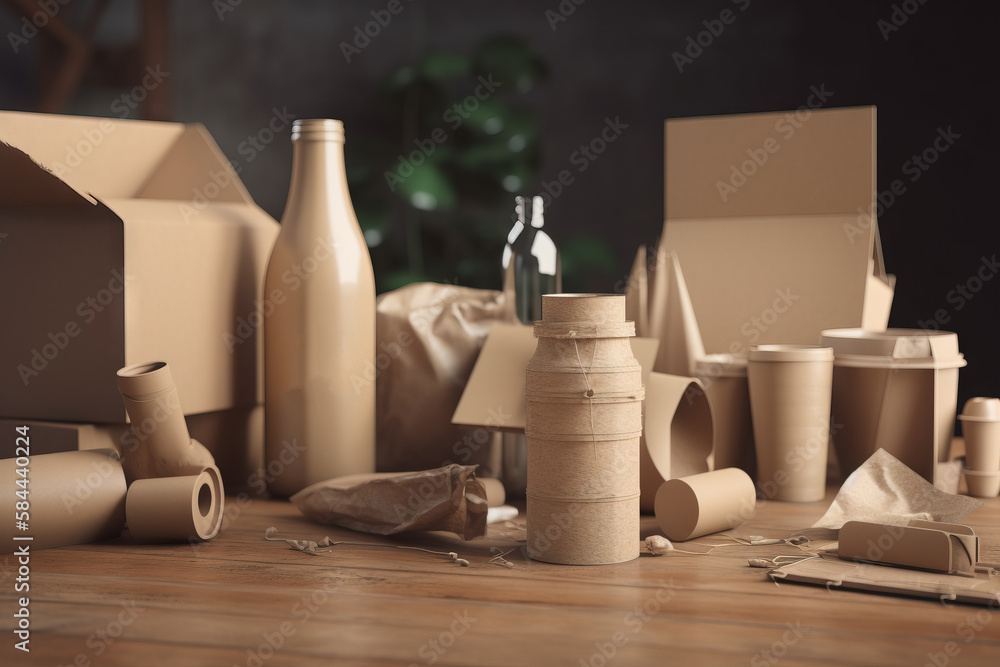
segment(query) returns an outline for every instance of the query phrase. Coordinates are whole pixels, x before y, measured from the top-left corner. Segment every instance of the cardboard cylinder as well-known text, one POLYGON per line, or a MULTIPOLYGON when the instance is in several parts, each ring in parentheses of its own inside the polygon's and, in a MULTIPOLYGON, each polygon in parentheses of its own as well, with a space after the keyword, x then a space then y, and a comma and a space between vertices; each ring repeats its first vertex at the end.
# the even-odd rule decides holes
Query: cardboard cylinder
POLYGON ((125 367, 117 372, 117 381, 130 421, 132 432, 154 458, 166 460, 183 457, 191 441, 175 385, 166 362, 152 362, 125 367))
POLYGON ((639 555, 638 463, 639 441, 642 426, 641 403, 644 393, 639 366, 632 353, 628 338, 634 334, 634 324, 624 320, 625 303, 622 295, 559 295, 542 295, 542 318, 533 329, 539 340, 526 372, 526 434, 528 442, 527 515, 528 557, 560 564, 605 564, 632 560, 639 555))
POLYGON ((842 475, 844 479, 881 447, 930 482, 935 482, 938 463, 948 461, 956 413, 959 371, 967 363, 959 350, 957 334, 951 332, 903 329, 888 329, 882 333, 860 329, 832 329, 821 332, 821 345, 833 347, 835 355, 832 403, 832 420, 837 426, 831 437, 842 475))
POLYGON ((669 540, 682 541, 733 528, 746 522, 754 512, 756 496, 753 480, 743 471, 737 468, 728 468, 663 482, 657 492, 655 499, 655 514, 659 525, 669 540))
POLYGON ((135 480, 129 488, 126 500, 126 516, 129 530, 135 541, 148 542, 206 540, 216 537, 221 527, 224 503, 224 491, 220 475, 216 468, 207 468, 198 475, 135 480))
POLYGON ((757 480, 770 499, 802 502, 820 501, 825 497, 834 353, 831 347, 788 345, 764 345, 750 348, 749 354, 748 375, 757 464, 757 480))
POLYGON ((631 498, 607 499, 600 501, 570 501, 528 497, 526 520, 528 526, 527 545, 529 556, 533 559, 557 564, 590 565, 619 563, 635 559, 639 554, 639 529, 640 515, 637 494, 631 498))
POLYGON ((969 495, 978 497, 991 498, 1000 496, 1000 471, 984 472, 965 469, 964 471, 969 495))
POLYGON ((714 469, 737 467, 747 472, 751 477, 755 475, 756 465, 747 373, 747 359, 726 354, 711 354, 697 360, 695 374, 704 387, 711 405, 714 419, 714 469))
POLYGON ((528 470, 538 470, 551 461, 559 461, 559 474, 528 479, 527 492, 534 498, 572 498, 582 500, 591 500, 612 497, 631 497, 639 492, 639 452, 634 438, 601 442, 596 445, 589 441, 554 441, 534 437, 528 450, 528 470))
POLYGON ((0 523, 0 553, 10 553, 21 544, 29 544, 32 550, 88 543, 120 536, 125 523, 126 495, 126 481, 118 454, 112 449, 96 449, 29 456, 27 463, 28 530, 23 531, 16 528, 17 502, 22 501, 15 493, 19 467, 17 458, 0 459, 0 477, 4 491, 0 504, 5 520, 0 523), (14 541, 15 537, 32 536, 32 541, 14 541))

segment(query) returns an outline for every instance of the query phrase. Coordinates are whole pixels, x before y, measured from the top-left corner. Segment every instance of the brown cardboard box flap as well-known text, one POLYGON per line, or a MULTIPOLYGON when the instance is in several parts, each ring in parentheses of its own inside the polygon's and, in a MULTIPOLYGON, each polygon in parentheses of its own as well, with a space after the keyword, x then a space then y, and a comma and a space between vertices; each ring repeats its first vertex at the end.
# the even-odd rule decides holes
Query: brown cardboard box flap
POLYGON ((0 284, 19 286, 0 294, 0 308, 20 325, 0 330, 2 404, 0 416, 47 420, 122 423, 127 417, 114 385, 116 369, 154 358, 171 363, 186 415, 257 405, 261 400, 259 319, 266 305, 261 293, 267 261, 279 225, 252 202, 228 161, 202 126, 0 111, 0 149, 0 175, 13 177, 0 196, 0 231, 8 236, 4 245, 10 257, 0 264, 0 284))

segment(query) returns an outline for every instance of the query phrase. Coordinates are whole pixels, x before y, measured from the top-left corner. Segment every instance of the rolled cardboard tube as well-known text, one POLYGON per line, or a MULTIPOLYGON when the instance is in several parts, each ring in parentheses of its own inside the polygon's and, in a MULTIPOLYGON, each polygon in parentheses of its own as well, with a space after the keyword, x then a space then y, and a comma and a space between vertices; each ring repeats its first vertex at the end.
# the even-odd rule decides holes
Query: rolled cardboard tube
POLYGON ((130 422, 132 433, 141 445, 136 451, 124 453, 124 464, 130 480, 157 477, 184 475, 196 475, 205 468, 214 466, 214 459, 204 446, 191 439, 170 370, 166 362, 156 361, 124 367, 117 372, 117 381, 130 422))
POLYGON ((754 511, 756 497, 754 483, 745 472, 737 468, 727 468, 682 478, 669 480, 660 485, 655 498, 655 515, 662 530, 670 540, 683 541, 730 529, 747 521, 754 511))
POLYGON ((206 540, 213 538, 220 530, 223 516, 224 492, 220 474, 216 468, 210 466, 197 475, 135 480, 129 488, 126 500, 126 517, 129 530, 135 540, 143 542, 206 540))
POLYGON ((0 523, 0 553, 11 553, 21 545, 29 545, 32 550, 88 543, 120 536, 125 523, 126 480, 117 452, 110 449, 95 449, 30 456, 26 466, 20 466, 14 458, 0 460, 0 477, 3 491, 0 509, 6 519, 0 523), (26 521, 28 530, 18 530, 16 521, 17 503, 22 500, 15 494, 19 468, 26 468, 29 509, 26 521), (31 541, 14 540, 31 536, 31 541))

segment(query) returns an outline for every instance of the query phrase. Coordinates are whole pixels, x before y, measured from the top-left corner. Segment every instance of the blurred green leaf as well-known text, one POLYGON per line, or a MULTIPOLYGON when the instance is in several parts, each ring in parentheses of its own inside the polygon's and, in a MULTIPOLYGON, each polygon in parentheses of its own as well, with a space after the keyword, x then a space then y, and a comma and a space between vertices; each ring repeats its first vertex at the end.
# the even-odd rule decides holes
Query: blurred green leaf
POLYGON ((573 237, 557 243, 559 247, 563 274, 568 275, 578 274, 587 271, 606 271, 614 269, 616 265, 615 257, 602 241, 595 237, 588 235, 582 235, 573 237))
POLYGON ((531 90, 538 81, 545 77, 546 71, 541 59, 535 55, 524 38, 513 35, 496 35, 485 39, 477 45, 473 58, 477 73, 486 76, 491 75, 507 88, 504 92, 511 93, 518 91, 523 93, 531 90))
POLYGON ((470 59, 458 54, 446 52, 433 52, 425 55, 419 63, 419 73, 425 78, 439 81, 457 79, 467 76, 471 69, 470 59))
POLYGON ((429 211, 453 208, 457 197, 446 175, 434 164, 426 161, 419 165, 412 167, 412 174, 409 170, 410 165, 405 165, 392 173, 400 177, 403 181, 397 183, 396 192, 413 207, 420 210, 429 211))

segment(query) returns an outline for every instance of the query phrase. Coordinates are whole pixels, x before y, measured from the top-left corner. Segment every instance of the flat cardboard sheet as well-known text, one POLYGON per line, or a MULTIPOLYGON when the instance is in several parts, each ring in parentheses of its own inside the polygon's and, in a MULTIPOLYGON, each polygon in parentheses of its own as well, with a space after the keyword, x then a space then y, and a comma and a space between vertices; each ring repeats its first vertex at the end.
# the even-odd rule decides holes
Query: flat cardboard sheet
POLYGON ((987 605, 994 609, 1000 602, 1000 577, 989 577, 983 573, 971 577, 920 571, 880 565, 848 562, 837 558, 819 557, 801 561, 772 570, 768 575, 777 582, 792 582, 813 584, 827 587, 831 591, 836 588, 936 599, 945 602, 958 602, 987 605))
MULTIPOLYGON (((534 353, 536 344, 532 326, 528 325, 496 323, 493 327, 483 346, 452 419, 452 423, 469 426, 498 426, 497 414, 502 414, 504 418, 501 430, 517 432, 524 430, 526 415, 525 404, 526 368, 534 353)), ((642 369, 644 384, 653 367, 659 344, 659 340, 644 338, 630 338, 632 350, 642 369)))
POLYGON ((875 107, 859 107, 796 113, 786 112, 667 120, 665 130, 665 219, 661 249, 680 258, 706 352, 742 354, 752 345, 774 343, 815 344, 825 323, 881 330, 887 326, 894 281, 885 273, 876 220, 871 216, 875 199, 875 107))

